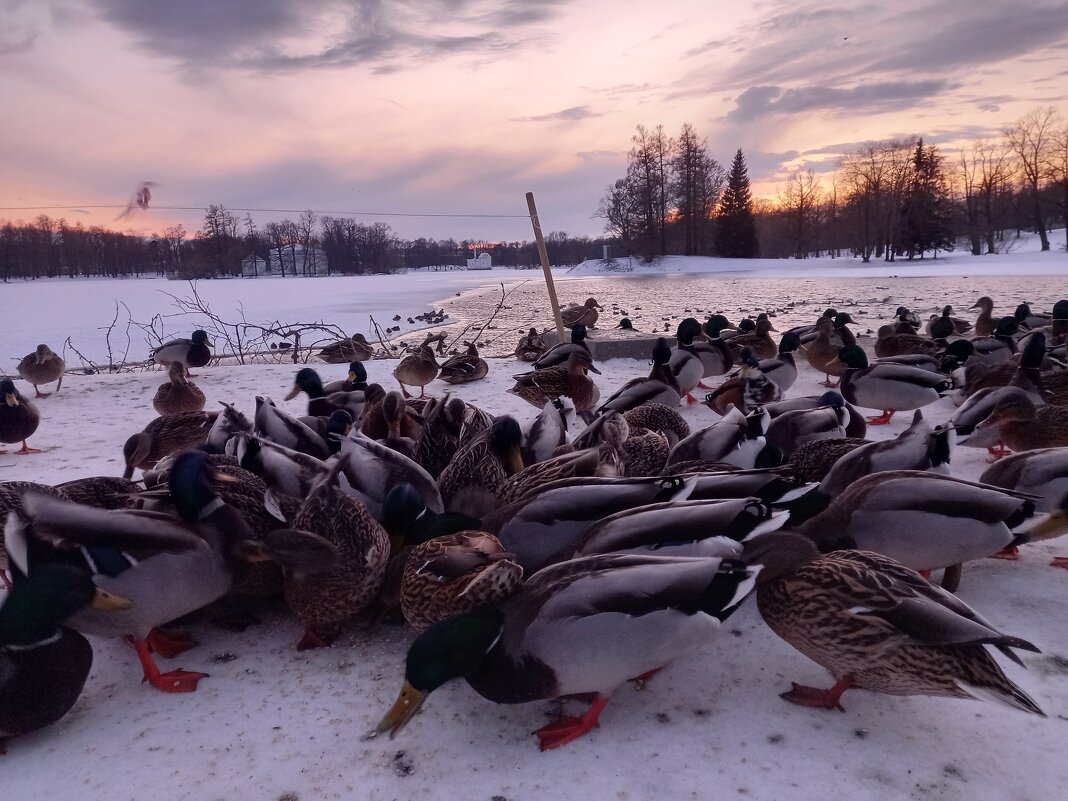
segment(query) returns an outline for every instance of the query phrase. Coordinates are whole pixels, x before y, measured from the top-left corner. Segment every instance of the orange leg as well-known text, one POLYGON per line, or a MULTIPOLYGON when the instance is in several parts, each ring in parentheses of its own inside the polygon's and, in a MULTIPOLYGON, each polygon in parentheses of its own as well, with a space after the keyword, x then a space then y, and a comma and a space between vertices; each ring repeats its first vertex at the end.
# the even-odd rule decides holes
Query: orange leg
POLYGON ((1050 567, 1051 566, 1068 569, 1068 556, 1055 556, 1050 563, 1050 567))
POLYGON ((832 383, 829 375, 827 375, 824 382, 819 382, 819 385, 829 388, 835 388, 839 386, 840 380, 832 383))
POLYGON ((687 403, 692 404, 699 402, 697 398, 690 392, 685 392, 685 396, 687 403))
POLYGON ((147 644, 152 652, 166 659, 172 658, 199 645, 187 632, 178 632, 168 633, 159 629, 152 629, 146 639, 147 644))
POLYGON ((543 727, 535 732, 539 739, 539 746, 542 751, 559 747, 579 737, 597 726, 598 718, 608 702, 608 697, 597 694, 591 703, 590 707, 581 717, 561 716, 558 720, 543 727))
POLYGON ((329 647, 336 638, 337 635, 332 633, 325 633, 317 630, 311 626, 307 626, 301 638, 296 647, 297 651, 303 651, 318 648, 324 648, 329 647))
POLYGON ((840 698, 843 693, 852 686, 852 677, 847 675, 839 679, 831 688, 825 690, 799 685, 793 682, 791 691, 781 694, 781 698, 797 705, 838 710, 844 712, 844 708, 840 705, 840 698))
POLYGON ((1005 560, 1014 561, 1019 558, 1019 550, 1017 546, 1007 546, 1000 551, 990 557, 1005 560))
POLYGON ((713 389, 713 387, 706 385, 703 381, 699 381, 697 385, 697 388, 706 389, 706 390, 713 389))
POLYGON ((35 383, 34 387, 35 391, 35 397, 37 399, 50 397, 51 393, 42 393, 39 389, 35 383))
POLYGON ((407 399, 412 397, 407 391, 403 383, 398 380, 398 381, 403 397, 407 399))
POLYGON ((1003 442, 999 440, 997 444, 987 449, 992 458, 985 460, 989 463, 992 464, 1004 457, 1010 455, 1011 450, 1006 447, 1003 442))
POLYGON ((892 419, 896 410, 890 409, 888 410, 884 410, 883 414, 879 416, 868 418, 867 421, 869 425, 884 425, 889 423, 892 419))
POLYGON ((659 672, 663 668, 656 668, 645 672, 631 680, 634 684, 634 688, 639 691, 643 690, 650 679, 659 672))
POLYGON ((25 440, 23 440, 23 446, 20 450, 14 451, 15 454, 25 455, 43 452, 40 449, 30 448, 25 440))
POLYGON ((191 672, 179 669, 165 673, 161 673, 151 656, 151 651, 147 640, 140 640, 132 638, 127 638, 135 647, 144 672, 143 681, 149 683, 161 691, 175 693, 196 691, 198 681, 209 674, 197 672, 191 672))

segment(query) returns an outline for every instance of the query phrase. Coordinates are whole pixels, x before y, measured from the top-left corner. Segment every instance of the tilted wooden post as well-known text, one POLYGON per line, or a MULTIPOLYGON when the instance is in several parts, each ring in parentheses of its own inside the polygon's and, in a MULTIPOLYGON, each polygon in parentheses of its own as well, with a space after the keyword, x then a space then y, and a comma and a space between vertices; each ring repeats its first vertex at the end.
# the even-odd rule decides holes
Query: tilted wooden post
POLYGON ((545 243, 536 208, 533 192, 526 192, 526 199, 546 284, 560 343, 569 342, 562 320, 558 299, 556 293, 545 243))

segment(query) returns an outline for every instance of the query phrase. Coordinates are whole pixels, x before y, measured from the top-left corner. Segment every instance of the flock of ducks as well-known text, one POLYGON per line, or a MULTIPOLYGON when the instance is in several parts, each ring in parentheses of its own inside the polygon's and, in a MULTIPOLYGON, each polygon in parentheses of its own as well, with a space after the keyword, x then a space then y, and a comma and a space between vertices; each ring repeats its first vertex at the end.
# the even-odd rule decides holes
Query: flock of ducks
MULTIPOLYGON (((323 361, 349 364, 346 378, 325 384, 312 366, 297 371, 288 399, 307 395, 307 415, 295 417, 261 396, 250 419, 230 403, 212 412, 188 373, 212 357, 205 332, 162 345, 152 357, 169 371, 152 404, 161 415, 126 441, 124 477, 94 476, 51 486, 21 480, 0 483, 6 594, 0 607, 0 739, 55 723, 73 706, 88 676, 93 651, 83 634, 127 639, 134 647, 146 682, 164 692, 192 692, 205 674, 156 666, 195 644, 168 625, 197 611, 226 626, 247 626, 264 600, 281 599, 304 627, 296 649, 328 646, 356 618, 408 624, 414 631, 399 695, 376 729, 396 735, 440 685, 460 677, 489 701, 508 703, 577 696, 590 700, 585 714, 557 719, 536 732, 541 749, 558 747, 593 729, 613 690, 630 680, 641 680, 701 646, 752 593, 768 627, 835 677, 829 690, 794 685, 782 698, 797 704, 834 710, 846 689, 993 700, 1042 716, 1039 706, 1004 674, 987 646, 1018 662, 1013 650, 1038 651, 1035 645, 1001 631, 953 595, 965 562, 997 555, 1009 559, 1020 544, 1056 537, 1068 530, 1068 372, 1063 369, 1068 300, 1044 317, 1023 306, 1011 317, 994 318, 992 300, 980 298, 975 323, 954 318, 950 306, 923 325, 906 307, 880 330, 871 361, 850 330, 850 316, 830 308, 812 324, 778 334, 767 315, 737 327, 720 315, 680 322, 674 344, 660 336, 651 349, 652 367, 602 399, 587 338, 601 308, 593 298, 567 309, 571 340, 548 349, 535 329, 522 338, 515 355, 530 366, 508 391, 540 410, 527 426, 447 393, 429 397, 424 389, 436 379, 456 385, 484 379, 489 369, 474 345, 439 364, 429 338, 392 369, 399 391, 372 382, 364 363, 374 350, 358 335, 322 349, 323 361), (992 463, 977 483, 952 476, 952 452, 960 444, 990 449, 992 463), (695 432, 678 411, 700 388, 719 420, 695 432), (820 393, 787 399, 801 355, 825 380, 820 393), (867 441, 867 426, 887 424, 896 412, 913 412, 912 424, 894 439, 867 441), (921 410, 948 393, 960 402, 952 418, 935 427, 921 410), (931 570, 945 570, 941 587, 929 580, 931 570), (867 419, 857 407, 882 412, 867 419)), ((7 379, 0 384, 0 442, 25 442, 37 427, 34 406, 7 379)), ((36 387, 62 379, 62 360, 43 345, 20 362, 19 375, 36 387)))

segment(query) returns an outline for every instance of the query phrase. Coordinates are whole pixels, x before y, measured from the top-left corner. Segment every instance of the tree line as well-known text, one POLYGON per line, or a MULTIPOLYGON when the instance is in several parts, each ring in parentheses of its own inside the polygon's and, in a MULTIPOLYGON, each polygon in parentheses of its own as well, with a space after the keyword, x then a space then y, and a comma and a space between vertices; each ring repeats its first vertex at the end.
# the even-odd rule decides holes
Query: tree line
MULTIPOLYGON (((211 205, 205 212, 201 228, 191 234, 180 224, 150 236, 75 223, 42 215, 29 222, 10 222, 0 225, 0 280, 8 281, 15 278, 167 276, 184 279, 230 277, 263 272, 263 264, 272 264, 274 273, 285 275, 351 274, 392 274, 403 268, 444 270, 466 266, 466 259, 484 251, 490 253, 495 267, 533 268, 541 265, 534 242, 488 242, 434 238, 401 239, 384 223, 363 224, 352 219, 305 212, 296 220, 287 219, 258 226, 250 214, 239 217, 221 205, 211 205)), ((553 232, 545 237, 551 263, 564 266, 602 255, 603 244, 618 244, 610 238, 593 238, 553 232)))
POLYGON ((737 150, 729 170, 720 165, 691 124, 684 125, 677 139, 668 136, 661 125, 651 130, 639 124, 631 140, 626 174, 607 188, 595 215, 604 220, 605 229, 631 253, 647 259, 672 254, 752 258, 804 258, 820 255, 859 257, 862 261, 922 258, 963 245, 974 255, 1000 252, 1010 233, 1037 232, 1043 251, 1051 248, 1048 231, 1068 221, 1068 127, 1054 107, 1038 108, 1003 129, 1000 137, 975 140, 949 155, 919 137, 867 143, 830 164, 823 174, 809 168, 792 171, 781 184, 774 199, 753 198, 743 151, 737 150))

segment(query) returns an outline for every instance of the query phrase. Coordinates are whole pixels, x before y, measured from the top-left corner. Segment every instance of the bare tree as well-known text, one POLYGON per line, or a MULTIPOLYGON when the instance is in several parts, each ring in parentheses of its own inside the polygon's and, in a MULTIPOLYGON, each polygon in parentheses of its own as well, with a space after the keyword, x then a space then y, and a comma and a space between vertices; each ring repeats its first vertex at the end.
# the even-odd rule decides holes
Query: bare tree
POLYGON ((1066 248, 1068 248, 1068 124, 1057 130, 1051 138, 1051 144, 1047 161, 1047 172, 1050 182, 1059 189, 1059 197, 1058 204, 1061 210, 1061 219, 1065 223, 1066 239, 1066 248))
POLYGON ((720 199, 726 178, 726 173, 722 166, 708 154, 706 141, 700 139, 692 125, 688 123, 683 126, 670 162, 671 174, 669 202, 675 206, 675 218, 683 234, 683 255, 707 254, 711 248, 713 212, 720 199))
POLYGON ((1058 114, 1053 106, 1033 110, 1005 129, 1005 136, 1018 160, 1025 187, 1030 201, 1033 224, 1041 242, 1041 249, 1046 252, 1050 247, 1043 214, 1041 194, 1042 182, 1057 132, 1058 114))
POLYGON ((779 189, 779 202, 780 208, 787 222, 787 229, 792 251, 795 258, 802 259, 817 248, 820 205, 823 194, 819 178, 811 168, 803 171, 799 169, 789 176, 784 187, 779 189))

